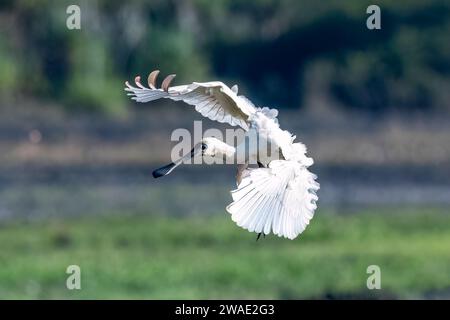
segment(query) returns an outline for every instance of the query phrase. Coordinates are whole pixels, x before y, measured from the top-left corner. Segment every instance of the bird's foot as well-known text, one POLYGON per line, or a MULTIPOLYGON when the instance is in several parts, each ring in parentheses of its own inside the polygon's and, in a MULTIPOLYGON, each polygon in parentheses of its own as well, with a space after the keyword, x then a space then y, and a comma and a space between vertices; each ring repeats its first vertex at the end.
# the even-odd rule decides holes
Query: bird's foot
POLYGON ((265 234, 263 232, 259 232, 261 233, 258 233, 256 240, 257 242, 260 238, 262 234, 264 239, 265 238, 265 234))

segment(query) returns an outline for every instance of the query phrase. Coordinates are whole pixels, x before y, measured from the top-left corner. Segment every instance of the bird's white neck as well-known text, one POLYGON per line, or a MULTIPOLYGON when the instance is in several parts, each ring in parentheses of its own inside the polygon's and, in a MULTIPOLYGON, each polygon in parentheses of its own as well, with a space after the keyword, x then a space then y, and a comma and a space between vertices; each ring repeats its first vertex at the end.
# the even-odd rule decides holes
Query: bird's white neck
POLYGON ((219 142, 215 147, 216 154, 219 154, 225 156, 226 158, 230 158, 230 159, 234 157, 236 150, 236 148, 223 142, 219 142))

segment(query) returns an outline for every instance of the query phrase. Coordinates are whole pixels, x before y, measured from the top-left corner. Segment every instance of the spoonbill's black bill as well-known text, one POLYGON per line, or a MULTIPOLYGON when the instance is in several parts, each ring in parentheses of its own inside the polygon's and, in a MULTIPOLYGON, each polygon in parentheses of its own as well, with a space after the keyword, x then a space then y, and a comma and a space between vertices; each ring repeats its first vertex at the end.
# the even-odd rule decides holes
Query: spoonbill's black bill
POLYGON ((152 174, 154 178, 158 178, 167 175, 172 172, 175 168, 184 162, 189 160, 202 153, 203 149, 203 145, 199 144, 194 147, 189 153, 178 159, 174 162, 170 163, 169 164, 155 170, 154 170, 152 174))

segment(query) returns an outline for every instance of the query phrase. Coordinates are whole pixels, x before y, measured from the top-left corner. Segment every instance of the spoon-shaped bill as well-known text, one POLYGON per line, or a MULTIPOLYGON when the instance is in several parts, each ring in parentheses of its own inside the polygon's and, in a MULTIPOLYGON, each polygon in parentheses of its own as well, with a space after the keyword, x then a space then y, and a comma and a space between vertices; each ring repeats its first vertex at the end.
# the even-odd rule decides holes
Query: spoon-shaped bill
POLYGON ((158 178, 166 175, 173 171, 177 165, 176 164, 172 162, 167 165, 157 169, 152 172, 152 174, 154 178, 158 178))
POLYGON ((189 160, 194 157, 198 154, 200 153, 201 149, 196 146, 187 154, 177 160, 166 165, 153 171, 152 175, 153 175, 154 178, 158 178, 167 175, 173 171, 174 169, 185 161, 189 160))

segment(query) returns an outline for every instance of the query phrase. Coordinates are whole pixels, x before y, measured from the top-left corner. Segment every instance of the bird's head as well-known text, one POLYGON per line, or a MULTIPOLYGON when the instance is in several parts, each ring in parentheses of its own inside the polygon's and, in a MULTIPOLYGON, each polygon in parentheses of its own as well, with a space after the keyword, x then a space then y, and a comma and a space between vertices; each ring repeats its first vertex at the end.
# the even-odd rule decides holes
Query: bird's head
POLYGON ((153 177, 157 178, 163 176, 167 175, 175 169, 176 167, 185 162, 188 162, 192 159, 196 157, 215 157, 219 156, 226 157, 231 157, 234 155, 235 149, 234 147, 230 146, 216 138, 212 137, 205 137, 198 143, 194 147, 190 152, 180 158, 169 164, 153 171, 153 177))

